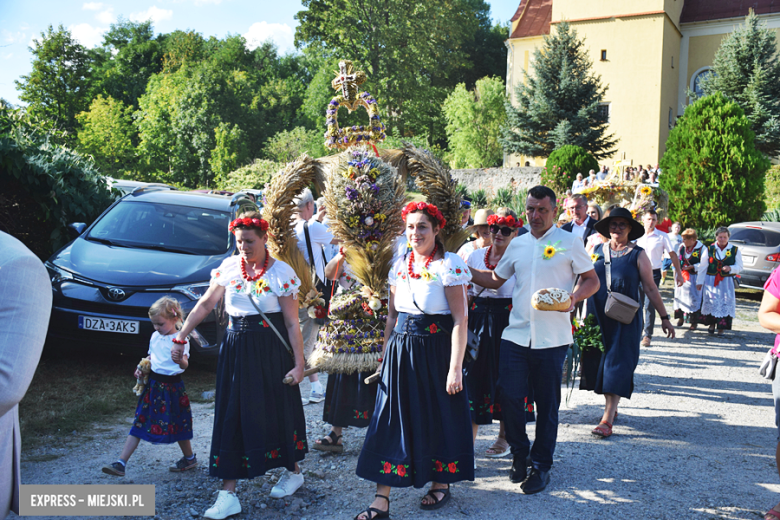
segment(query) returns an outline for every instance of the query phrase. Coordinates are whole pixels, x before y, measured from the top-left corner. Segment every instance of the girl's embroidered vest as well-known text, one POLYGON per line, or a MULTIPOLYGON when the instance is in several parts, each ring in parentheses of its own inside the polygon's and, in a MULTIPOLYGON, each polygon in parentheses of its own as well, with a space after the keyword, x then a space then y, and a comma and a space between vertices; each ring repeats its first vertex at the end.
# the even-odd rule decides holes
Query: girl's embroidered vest
MULTIPOLYGON (((707 270, 707 274, 710 275, 715 276, 723 266, 735 266, 737 250, 737 246, 733 246, 726 251, 732 253, 722 260, 718 260, 715 255, 717 245, 712 245, 708 246, 709 264, 707 270)), ((731 273, 721 273, 721 276, 732 276, 731 273)))

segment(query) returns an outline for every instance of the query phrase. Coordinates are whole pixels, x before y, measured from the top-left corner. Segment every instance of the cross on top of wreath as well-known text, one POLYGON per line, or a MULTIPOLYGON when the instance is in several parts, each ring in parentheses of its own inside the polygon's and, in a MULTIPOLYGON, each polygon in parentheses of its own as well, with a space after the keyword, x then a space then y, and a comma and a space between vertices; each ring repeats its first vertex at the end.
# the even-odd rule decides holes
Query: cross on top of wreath
POLYGON ((339 63, 339 71, 335 71, 336 77, 331 84, 335 91, 341 91, 329 102, 326 112, 326 120, 327 130, 325 134, 325 146, 331 149, 345 149, 352 146, 361 145, 376 145, 385 139, 385 127, 380 118, 377 100, 369 93, 364 91, 358 94, 358 86, 364 83, 367 78, 363 71, 356 71, 351 61, 342 59, 339 63), (361 106, 365 108, 369 116, 369 124, 344 128, 338 128, 338 111, 341 106, 345 107, 351 112, 361 106))
POLYGON ((358 86, 362 84, 366 81, 366 74, 362 71, 355 71, 352 62, 348 60, 339 61, 339 71, 336 72, 336 77, 332 82, 332 86, 335 91, 341 89, 343 98, 347 101, 353 102, 357 93, 358 86))

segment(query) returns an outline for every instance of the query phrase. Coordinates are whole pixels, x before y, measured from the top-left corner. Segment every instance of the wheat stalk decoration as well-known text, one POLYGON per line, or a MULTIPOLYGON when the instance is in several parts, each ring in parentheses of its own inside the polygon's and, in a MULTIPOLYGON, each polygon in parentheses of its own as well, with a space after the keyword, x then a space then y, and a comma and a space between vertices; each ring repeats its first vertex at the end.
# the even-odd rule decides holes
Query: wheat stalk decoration
POLYGON ((450 252, 457 252, 458 248, 466 241, 470 232, 461 227, 462 211, 462 198, 456 190, 456 182, 452 178, 449 168, 445 166, 430 152, 405 142, 404 151, 408 172, 415 180, 415 184, 430 204, 436 205, 447 221, 439 236, 446 250, 450 252))

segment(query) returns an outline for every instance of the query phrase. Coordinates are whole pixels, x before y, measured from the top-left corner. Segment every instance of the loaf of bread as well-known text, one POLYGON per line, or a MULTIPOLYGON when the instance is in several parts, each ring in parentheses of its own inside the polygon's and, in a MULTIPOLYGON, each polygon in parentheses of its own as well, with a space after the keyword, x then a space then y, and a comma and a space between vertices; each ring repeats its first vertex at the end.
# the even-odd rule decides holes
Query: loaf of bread
POLYGON ((541 311, 564 311, 570 308, 570 296, 568 292, 560 289, 552 288, 548 289, 542 289, 533 294, 532 299, 532 307, 541 311))

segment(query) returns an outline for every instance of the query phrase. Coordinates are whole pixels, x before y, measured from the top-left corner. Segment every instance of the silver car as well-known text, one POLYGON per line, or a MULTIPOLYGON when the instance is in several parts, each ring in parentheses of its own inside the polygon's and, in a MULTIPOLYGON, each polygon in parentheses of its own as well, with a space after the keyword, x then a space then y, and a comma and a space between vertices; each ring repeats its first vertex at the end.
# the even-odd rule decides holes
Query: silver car
POLYGON ((738 247, 742 254, 744 268, 740 276, 740 281, 742 286, 758 289, 762 289, 764 284, 772 272, 780 263, 780 222, 746 222, 744 223, 732 224, 729 228, 731 235, 729 241, 738 247))

